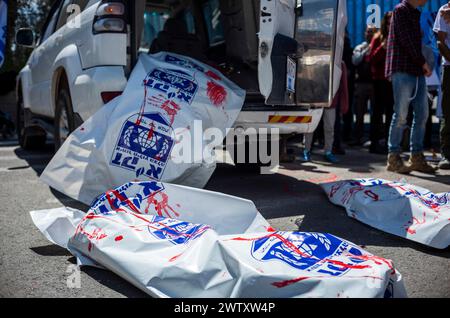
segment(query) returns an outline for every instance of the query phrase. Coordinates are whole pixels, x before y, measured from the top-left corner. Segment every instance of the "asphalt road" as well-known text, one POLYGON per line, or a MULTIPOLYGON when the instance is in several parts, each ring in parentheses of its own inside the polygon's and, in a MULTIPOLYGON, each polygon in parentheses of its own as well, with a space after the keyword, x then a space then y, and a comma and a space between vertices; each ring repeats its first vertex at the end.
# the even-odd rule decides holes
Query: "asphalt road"
MULTIPOLYGON (((382 257, 391 259, 402 274, 409 297, 450 297, 450 249, 436 250, 373 229, 347 217, 344 210, 331 204, 316 183, 326 180, 367 177, 380 177, 391 180, 398 180, 404 177, 384 171, 384 156, 370 155, 363 149, 355 149, 348 152, 339 165, 331 166, 321 161, 320 155, 313 156, 315 162, 306 164, 298 163, 287 164, 275 175, 259 175, 224 164, 220 164, 206 189, 219 191, 253 200, 260 211, 278 230, 293 230, 327 232, 351 241, 382 257)), ((37 152, 25 152, 13 143, 0 143, 0 297, 146 297, 142 292, 111 272, 85 267, 81 273, 81 288, 67 288, 67 281, 72 273, 70 265, 75 264, 75 259, 65 250, 50 244, 33 225, 28 211, 53 208, 65 205, 83 209, 88 208, 43 185, 38 178, 52 155, 52 146, 48 145, 47 149, 37 152)), ((416 173, 405 178, 408 182, 425 187, 435 192, 450 191, 450 173, 441 173, 435 177, 416 173)))

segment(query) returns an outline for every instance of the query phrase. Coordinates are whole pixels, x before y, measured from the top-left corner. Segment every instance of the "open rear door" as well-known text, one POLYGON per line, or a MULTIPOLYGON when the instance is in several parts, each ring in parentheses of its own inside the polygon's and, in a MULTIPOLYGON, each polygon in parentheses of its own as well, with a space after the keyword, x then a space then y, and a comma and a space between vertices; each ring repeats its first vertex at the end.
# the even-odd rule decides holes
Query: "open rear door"
POLYGON ((261 0, 260 17, 259 50, 259 66, 258 71, 260 92, 266 99, 266 104, 277 105, 292 105, 314 107, 329 107, 339 87, 342 72, 341 67, 345 29, 347 23, 346 0, 261 0))

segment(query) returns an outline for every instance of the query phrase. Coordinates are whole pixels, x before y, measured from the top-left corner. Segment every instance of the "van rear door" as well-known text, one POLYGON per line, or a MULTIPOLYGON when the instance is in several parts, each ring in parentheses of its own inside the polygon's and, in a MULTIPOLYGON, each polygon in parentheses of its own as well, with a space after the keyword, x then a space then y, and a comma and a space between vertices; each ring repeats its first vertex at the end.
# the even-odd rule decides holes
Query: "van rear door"
POLYGON ((347 23, 346 0, 261 0, 260 11, 259 55, 258 73, 260 92, 266 99, 266 104, 275 105, 285 105, 315 107, 329 107, 338 89, 342 72, 341 67, 345 29, 347 23))

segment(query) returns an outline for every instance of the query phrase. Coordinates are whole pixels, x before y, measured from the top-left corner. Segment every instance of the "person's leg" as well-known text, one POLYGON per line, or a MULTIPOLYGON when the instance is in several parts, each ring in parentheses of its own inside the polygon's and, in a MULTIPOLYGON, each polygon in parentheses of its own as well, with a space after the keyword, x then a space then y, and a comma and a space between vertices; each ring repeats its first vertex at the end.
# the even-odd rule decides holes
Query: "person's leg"
POLYGON ((368 101, 373 98, 373 85, 370 83, 358 83, 355 90, 355 96, 354 100, 356 120, 355 123, 354 136, 355 144, 361 144, 364 136, 364 117, 367 112, 368 108, 368 101))
POLYGON ((384 81, 384 87, 386 98, 385 97, 384 111, 385 117, 384 134, 386 141, 388 140, 389 136, 389 131, 391 126, 393 113, 394 101, 393 90, 392 83, 388 81, 384 81))
POLYGON ((410 173, 410 168, 405 165, 400 155, 401 151, 401 143, 403 136, 403 132, 406 124, 411 98, 414 95, 416 86, 416 77, 405 73, 395 73, 392 77, 392 81, 394 96, 394 112, 390 128, 388 145, 389 147, 389 152, 387 166, 387 170, 390 171, 400 173, 410 173))
POLYGON ((411 153, 414 154, 423 153, 423 144, 425 133, 426 125, 428 118, 429 112, 426 81, 424 76, 418 77, 417 92, 416 97, 411 102, 413 109, 414 114, 411 128, 410 149, 411 153))
POLYGON ((389 133, 389 153, 400 154, 402 150, 401 147, 401 143, 407 119, 409 107, 416 88, 416 77, 405 73, 395 73, 392 77, 392 81, 394 96, 394 111, 389 133))
POLYGON ((332 152, 334 140, 334 130, 336 118, 336 113, 335 109, 325 109, 323 114, 324 132, 325 145, 324 148, 325 159, 330 162, 333 163, 337 163, 338 161, 334 156, 332 152))
POLYGON ((304 150, 308 152, 311 152, 314 135, 314 133, 308 133, 304 134, 304 144, 305 148, 304 150))
POLYGON ((442 155, 445 159, 440 165, 440 169, 450 169, 450 66, 445 66, 443 70, 442 87, 442 106, 443 116, 441 120, 440 138, 442 155))
POLYGON ((432 105, 433 103, 431 98, 429 96, 431 95, 428 95, 427 101, 428 109, 429 114, 428 119, 426 123, 425 135, 424 140, 424 148, 427 149, 431 149, 432 147, 432 105))
POLYGON ((345 154, 341 146, 341 131, 342 123, 341 125, 342 117, 340 110, 340 103, 337 103, 337 105, 335 109, 335 116, 334 135, 333 152, 336 154, 345 154))
POLYGON ((384 102, 385 98, 384 97, 386 93, 384 90, 383 82, 377 79, 374 83, 374 104, 372 108, 371 116, 370 131, 370 137, 371 143, 370 152, 375 153, 380 153, 379 141, 381 137, 381 133, 383 130, 383 114, 384 102))
POLYGON ((324 141, 325 139, 324 152, 327 153, 331 153, 332 151, 333 144, 334 140, 334 129, 336 118, 336 113, 335 109, 332 109, 328 108, 324 110, 323 118, 324 132, 324 141))
POLYGON ((423 154, 423 145, 427 121, 429 115, 429 111, 426 80, 424 76, 418 77, 416 97, 411 102, 413 109, 413 119, 411 129, 410 145, 411 157, 409 162, 411 170, 419 171, 425 173, 431 173, 435 172, 435 169, 427 163, 423 154))
POLYGON ((353 109, 355 86, 355 76, 351 70, 348 75, 348 89, 349 103, 348 112, 342 116, 343 122, 343 132, 341 138, 343 135, 344 141, 348 141, 351 139, 353 131, 354 115, 354 109, 353 109))

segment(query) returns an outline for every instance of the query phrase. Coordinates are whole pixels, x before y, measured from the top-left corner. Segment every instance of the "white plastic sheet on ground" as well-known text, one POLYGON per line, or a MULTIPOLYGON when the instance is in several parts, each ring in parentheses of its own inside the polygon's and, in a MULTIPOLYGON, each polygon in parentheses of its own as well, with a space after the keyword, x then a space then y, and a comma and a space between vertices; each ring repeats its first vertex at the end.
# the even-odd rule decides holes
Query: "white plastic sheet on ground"
MULTIPOLYGON (((203 188, 215 169, 215 161, 212 152, 208 151, 211 141, 202 141, 202 133, 209 128, 219 130, 225 137, 227 128, 232 127, 242 107, 246 93, 213 68, 187 57, 165 52, 152 55, 141 55, 131 75, 126 88, 122 95, 104 106, 69 137, 42 174, 41 180, 63 193, 89 205, 98 194, 131 181, 145 181, 152 180, 203 188), (194 130, 200 131, 200 140, 196 137, 193 143, 194 130)), ((221 145, 222 140, 212 141, 221 145)))
POLYGON ((426 189, 406 183, 389 181, 381 179, 356 179, 321 184, 331 202, 346 209, 348 216, 383 231, 436 248, 443 249, 450 245, 450 193, 435 194, 426 189))
POLYGON ((155 182, 127 183, 99 197, 87 214, 69 209, 61 209, 31 212, 32 219, 45 236, 53 242, 67 248, 77 257, 79 264, 102 267, 110 270, 152 296, 159 297, 337 297, 406 297, 401 275, 390 261, 370 254, 354 244, 329 234, 293 232, 275 232, 259 213, 251 201, 197 189, 155 182))

